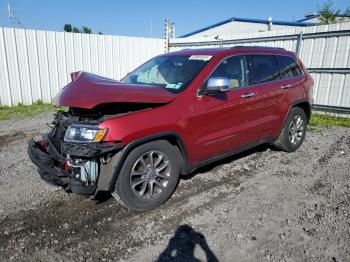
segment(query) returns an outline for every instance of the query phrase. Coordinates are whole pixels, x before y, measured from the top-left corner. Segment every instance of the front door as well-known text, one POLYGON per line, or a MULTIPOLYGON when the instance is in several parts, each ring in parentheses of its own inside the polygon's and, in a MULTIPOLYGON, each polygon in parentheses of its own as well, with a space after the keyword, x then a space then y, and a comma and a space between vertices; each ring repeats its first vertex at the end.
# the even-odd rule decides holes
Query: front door
POLYGON ((238 55, 229 57, 222 61, 218 67, 213 71, 210 77, 224 77, 230 79, 230 90, 226 92, 222 92, 199 97, 194 107, 194 113, 189 122, 190 128, 195 144, 198 159, 202 160, 229 152, 239 148, 247 144, 253 143, 262 135, 260 131, 263 125, 261 118, 264 113, 263 102, 264 104, 264 96, 259 93, 258 87, 251 85, 251 76, 248 56, 243 55, 238 55))

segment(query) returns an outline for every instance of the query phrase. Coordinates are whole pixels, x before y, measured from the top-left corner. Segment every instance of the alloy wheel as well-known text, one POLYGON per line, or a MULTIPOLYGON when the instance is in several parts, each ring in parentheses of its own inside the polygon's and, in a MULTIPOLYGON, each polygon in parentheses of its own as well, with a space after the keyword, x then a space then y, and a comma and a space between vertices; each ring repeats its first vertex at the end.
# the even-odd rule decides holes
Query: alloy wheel
POLYGON ((134 164, 130 173, 130 186, 135 194, 139 197, 145 199, 150 199, 154 198, 162 192, 167 186, 169 181, 171 168, 169 159, 167 158, 165 154, 159 151, 148 151, 137 158, 134 164))
POLYGON ((292 118, 290 123, 289 126, 288 135, 289 139, 292 144, 296 144, 300 142, 303 136, 304 128, 304 122, 301 116, 299 115, 297 115, 292 118))

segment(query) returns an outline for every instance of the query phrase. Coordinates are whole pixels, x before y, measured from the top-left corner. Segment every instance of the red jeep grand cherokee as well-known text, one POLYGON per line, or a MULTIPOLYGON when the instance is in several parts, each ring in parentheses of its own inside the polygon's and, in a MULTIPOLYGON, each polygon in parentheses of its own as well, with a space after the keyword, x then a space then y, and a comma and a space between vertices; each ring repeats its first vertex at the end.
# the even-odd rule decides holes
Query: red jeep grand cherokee
POLYGON ((179 175, 186 175, 201 166, 263 143, 268 143, 288 152, 295 151, 303 141, 311 112, 313 80, 295 54, 282 49, 261 47, 234 47, 229 48, 186 50, 160 55, 142 65, 119 82, 84 72, 73 73, 71 82, 57 95, 56 105, 69 107, 68 112, 59 111, 54 118, 52 130, 39 141, 30 140, 28 152, 40 175, 47 182, 64 187, 68 191, 93 196, 102 191, 109 191, 123 205, 131 209, 141 211, 156 208, 170 197, 178 184, 179 175))

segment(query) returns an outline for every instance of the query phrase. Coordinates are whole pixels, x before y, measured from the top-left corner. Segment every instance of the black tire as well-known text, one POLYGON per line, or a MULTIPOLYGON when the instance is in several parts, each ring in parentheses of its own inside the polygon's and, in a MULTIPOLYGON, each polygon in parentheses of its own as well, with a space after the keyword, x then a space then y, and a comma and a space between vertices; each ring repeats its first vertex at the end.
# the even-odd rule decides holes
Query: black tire
POLYGON ((175 190, 179 180, 179 164, 175 149, 170 143, 164 140, 157 140, 141 145, 130 152, 122 166, 121 171, 116 182, 115 189, 112 194, 120 204, 130 209, 137 211, 145 211, 154 209, 158 207, 167 200, 169 199, 175 190), (167 167, 161 171, 156 171, 166 165, 167 163, 167 167), (162 162, 158 163, 158 169, 155 164, 160 158, 162 162), (142 171, 135 171, 136 168, 142 171), (143 180, 147 180, 144 182, 138 183, 143 180), (143 188, 146 182, 146 189, 143 188), (163 158, 159 157, 162 153, 163 158), (155 179, 158 183, 154 182, 155 179))
POLYGON ((275 148, 288 152, 293 152, 297 150, 301 145, 305 137, 307 125, 308 120, 304 110, 299 107, 295 107, 290 110, 290 111, 279 137, 278 138, 275 142, 274 145, 275 148), (297 137, 294 137, 294 143, 291 136, 292 128, 291 126, 295 125, 295 121, 299 118, 303 121, 300 125, 302 129, 302 131, 301 132, 298 128, 297 134, 298 132, 297 137))

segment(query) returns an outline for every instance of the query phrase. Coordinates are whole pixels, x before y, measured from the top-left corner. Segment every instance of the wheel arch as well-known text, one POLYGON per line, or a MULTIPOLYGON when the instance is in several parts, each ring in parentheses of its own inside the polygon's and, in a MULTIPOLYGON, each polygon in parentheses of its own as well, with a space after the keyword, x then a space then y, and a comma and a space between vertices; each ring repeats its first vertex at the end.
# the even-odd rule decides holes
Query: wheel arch
POLYGON ((180 135, 172 131, 168 131, 170 132, 165 132, 159 133, 141 138, 134 141, 128 144, 120 153, 120 155, 110 179, 109 186, 109 191, 112 192, 114 191, 115 184, 117 180, 123 164, 127 157, 133 149, 137 148, 137 147, 150 142, 160 140, 165 140, 175 147, 176 153, 179 161, 180 169, 180 174, 186 174, 189 172, 188 157, 185 145, 180 135))
POLYGON ((301 99, 303 100, 294 101, 296 102, 292 103, 283 119, 282 126, 281 124, 278 134, 279 135, 275 138, 277 139, 281 133, 289 115, 291 110, 296 107, 299 107, 303 109, 306 114, 308 123, 309 123, 311 115, 311 106, 308 100, 306 99, 301 99))
POLYGON ((306 99, 302 99, 304 100, 299 100, 292 103, 288 110, 287 114, 285 115, 282 127, 282 129, 287 119, 290 112, 293 108, 298 107, 302 108, 306 114, 306 115, 308 119, 308 123, 309 122, 311 115, 311 106, 308 100, 306 99))
POLYGON ((302 101, 297 101, 291 105, 287 113, 283 122, 283 126, 282 126, 278 136, 275 141, 274 140, 273 146, 278 149, 287 152, 293 152, 299 148, 303 141, 306 133, 306 128, 302 130, 302 136, 300 140, 301 141, 293 142, 295 141, 290 142, 289 139, 289 130, 290 126, 285 127, 288 120, 291 115, 291 110, 292 112, 295 108, 296 109, 305 113, 306 120, 304 124, 306 126, 309 121, 311 114, 311 108, 309 102, 306 100, 300 100, 302 101))
POLYGON ((303 102, 296 103, 296 104, 292 106, 292 108, 297 107, 299 107, 303 109, 307 117, 307 122, 309 123, 311 116, 311 107, 309 102, 307 101, 301 101, 303 102))

